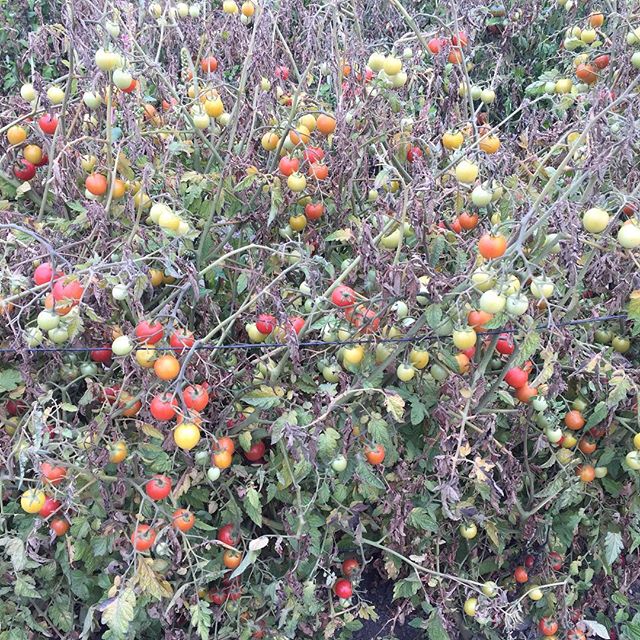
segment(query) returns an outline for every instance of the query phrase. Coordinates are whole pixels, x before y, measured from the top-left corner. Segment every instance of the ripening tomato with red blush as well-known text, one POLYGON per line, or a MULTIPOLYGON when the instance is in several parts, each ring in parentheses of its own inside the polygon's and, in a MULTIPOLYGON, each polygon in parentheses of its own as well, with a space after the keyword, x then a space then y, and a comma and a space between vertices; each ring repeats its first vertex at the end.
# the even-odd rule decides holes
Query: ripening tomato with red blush
POLYGON ((131 536, 131 541, 135 550, 140 552, 149 550, 154 543, 156 538, 156 532, 150 525, 144 524, 137 524, 131 536))
POLYGON ((505 334, 500 335, 495 347, 497 352, 503 355, 511 355, 515 349, 515 345, 513 339, 510 334, 505 334))
POLYGON ((264 441, 260 440, 253 443, 248 451, 243 452, 244 456, 248 461, 253 462, 257 462, 261 460, 265 454, 266 448, 264 441))
POLYGON ((148 496, 154 501, 161 500, 167 497, 171 491, 172 483, 170 478, 161 474, 156 474, 145 484, 145 490, 148 496))
POLYGON ((350 581, 345 579, 339 579, 335 584, 333 588, 335 595, 339 598, 344 599, 348 599, 352 596, 353 590, 352 585, 350 581))
POLYGON ((107 363, 111 361, 113 353, 109 345, 106 345, 103 347, 91 350, 90 355, 90 359, 95 362, 102 363, 107 363))
POLYGON ((506 383, 513 388, 518 389, 523 386, 527 384, 528 378, 528 373, 519 367, 515 367, 508 370, 504 378, 506 383))
POLYGON ((188 408, 199 412, 203 410, 207 405, 209 401, 209 394, 206 388, 203 385, 197 384, 195 385, 190 385, 183 390, 183 399, 185 404, 188 408))
POLYGON ((331 300, 334 305, 342 308, 347 307, 351 307, 355 304, 356 298, 355 291, 349 287, 344 285, 338 285, 333 291, 331 295, 331 300))
POLYGON ((256 327, 261 334, 266 335, 270 335, 277 325, 277 319, 272 315, 263 313, 258 316, 256 323, 256 327))
POLYGON ((58 124, 58 120, 57 116, 50 114, 44 114, 39 118, 38 123, 41 130, 46 134, 52 135, 56 130, 58 124))
POLYGON ((161 340, 164 332, 162 324, 158 321, 153 323, 144 320, 139 322, 135 329, 135 336, 142 342, 149 344, 155 344, 161 340))
POLYGON ((175 351, 178 354, 182 353, 184 350, 189 349, 195 344, 195 339, 194 335, 191 331, 184 329, 177 329, 170 335, 170 345, 175 351))

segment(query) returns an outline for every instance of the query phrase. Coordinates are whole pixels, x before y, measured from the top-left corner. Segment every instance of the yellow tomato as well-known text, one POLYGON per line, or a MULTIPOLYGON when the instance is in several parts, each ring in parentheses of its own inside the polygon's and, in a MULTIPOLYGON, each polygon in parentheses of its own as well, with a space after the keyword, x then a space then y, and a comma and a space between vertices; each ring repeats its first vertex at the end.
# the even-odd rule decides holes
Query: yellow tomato
POLYGON ((113 463, 118 464, 126 459, 128 455, 128 448, 126 442, 121 440, 110 445, 109 450, 109 460, 113 463))
POLYGON ((201 437, 199 427, 193 423, 185 422, 177 426, 174 431, 174 439, 178 447, 188 451, 194 448, 199 442, 201 437))
POLYGON ((430 357, 428 352, 423 350, 416 349, 412 349, 409 355, 409 359, 411 363, 415 368, 420 369, 424 369, 428 365, 430 357))
POLYGON ((477 335, 475 331, 471 328, 466 328, 468 329, 454 330, 452 336, 453 342, 457 349, 464 350, 473 347, 476 343, 477 339, 477 335))
POLYGON ((7 133, 7 138, 10 145, 16 145, 22 143, 27 137, 27 131, 22 127, 18 125, 13 125, 15 126, 10 127, 7 133))
POLYGON ((364 358, 365 351, 362 345, 356 345, 349 348, 345 348, 343 352, 343 360, 345 364, 349 364, 356 365, 360 364, 364 358))
POLYGON ((46 498, 45 493, 41 490, 29 489, 23 493, 20 499, 21 508, 26 512, 32 514, 38 513, 44 505, 46 498))
POLYGON ((135 355, 136 362, 143 368, 152 368, 155 360, 157 356, 157 352, 155 348, 144 348, 136 350, 135 355))

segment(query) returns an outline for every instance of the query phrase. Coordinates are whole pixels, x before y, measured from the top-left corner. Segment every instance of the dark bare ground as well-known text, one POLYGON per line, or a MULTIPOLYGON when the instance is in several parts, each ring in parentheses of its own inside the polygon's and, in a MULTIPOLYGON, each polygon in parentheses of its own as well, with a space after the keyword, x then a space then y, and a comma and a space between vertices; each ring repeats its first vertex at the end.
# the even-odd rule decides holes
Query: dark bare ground
POLYGON ((416 640, 423 637, 424 631, 414 628, 409 625, 410 618, 405 618, 403 624, 396 620, 394 626, 394 619, 399 601, 393 602, 393 582, 382 578, 371 563, 365 571, 361 579, 359 587, 365 599, 374 606, 379 617, 376 621, 362 621, 364 625, 362 629, 354 633, 353 640, 379 640, 393 638, 401 640, 416 640))

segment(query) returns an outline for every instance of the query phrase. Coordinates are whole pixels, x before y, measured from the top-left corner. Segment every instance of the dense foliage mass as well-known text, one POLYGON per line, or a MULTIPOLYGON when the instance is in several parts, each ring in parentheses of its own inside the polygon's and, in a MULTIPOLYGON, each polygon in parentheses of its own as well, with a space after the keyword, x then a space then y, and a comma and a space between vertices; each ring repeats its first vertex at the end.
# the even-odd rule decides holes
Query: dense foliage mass
POLYGON ((179 3, 70 0, 64 3, 17 3, 3 8, 0 199, 1 251, 0 451, 2 458, 0 640, 55 639, 349 638, 378 617, 370 576, 392 581, 391 618, 379 637, 397 638, 396 623, 408 623, 428 639, 640 638, 640 421, 638 405, 640 309, 639 16, 627 0, 487 3, 382 0, 179 3))

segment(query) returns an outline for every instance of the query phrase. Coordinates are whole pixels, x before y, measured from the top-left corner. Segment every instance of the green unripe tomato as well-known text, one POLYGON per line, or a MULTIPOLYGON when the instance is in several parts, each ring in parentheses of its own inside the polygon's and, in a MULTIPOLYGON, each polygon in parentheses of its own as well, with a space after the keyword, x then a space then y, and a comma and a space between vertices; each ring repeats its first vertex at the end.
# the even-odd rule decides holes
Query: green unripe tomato
POLYGON ((346 457, 341 454, 334 458, 331 462, 331 466, 334 471, 338 473, 344 471, 347 467, 348 462, 346 457))

